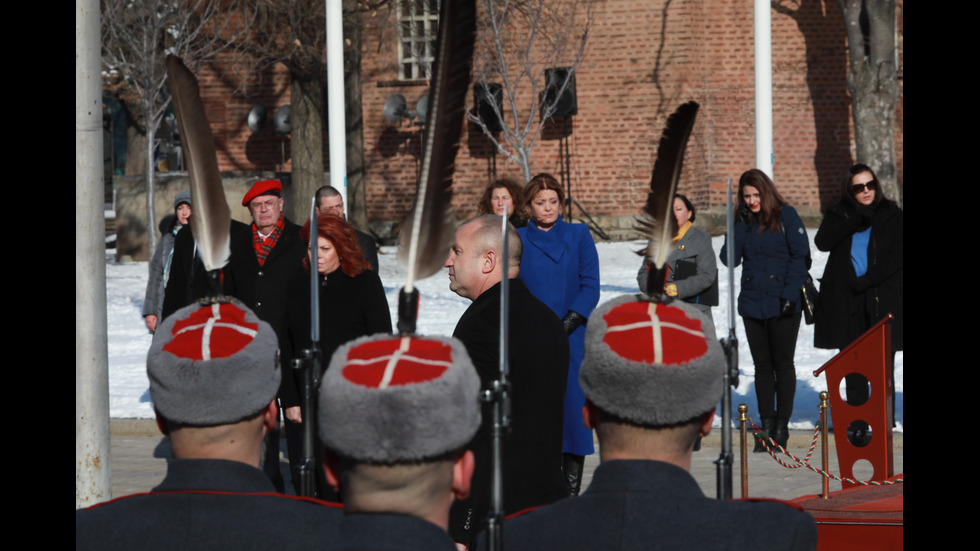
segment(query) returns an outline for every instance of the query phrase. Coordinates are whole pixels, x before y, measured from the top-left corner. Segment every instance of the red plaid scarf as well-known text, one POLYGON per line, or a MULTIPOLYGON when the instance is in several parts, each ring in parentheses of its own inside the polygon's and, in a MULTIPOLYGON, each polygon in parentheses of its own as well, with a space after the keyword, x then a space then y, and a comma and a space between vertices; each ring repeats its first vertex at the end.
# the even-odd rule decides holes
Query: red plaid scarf
POLYGON ((253 240, 253 244, 259 265, 263 266, 268 256, 276 244, 284 228, 284 215, 281 213, 275 228, 271 234, 266 238, 261 237, 258 232, 257 228, 253 222, 252 226, 253 240))

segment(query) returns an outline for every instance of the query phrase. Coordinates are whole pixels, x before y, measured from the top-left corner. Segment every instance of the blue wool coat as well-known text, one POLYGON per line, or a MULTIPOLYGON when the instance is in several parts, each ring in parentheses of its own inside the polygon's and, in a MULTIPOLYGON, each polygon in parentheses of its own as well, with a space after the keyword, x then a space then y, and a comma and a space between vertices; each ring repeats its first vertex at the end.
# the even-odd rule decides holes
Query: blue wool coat
MULTIPOLYGON (((738 313, 743 317, 762 320, 778 317, 780 312, 780 299, 787 299, 795 304, 794 314, 801 311, 801 288, 807 274, 806 259, 809 254, 809 241, 801 219, 793 207, 785 204, 780 211, 783 231, 777 232, 766 230, 760 236, 758 222, 750 225, 739 222, 734 223, 734 252, 735 266, 742 265, 741 290, 738 299, 738 313)), ((726 241, 719 258, 727 265, 727 252, 730 236, 726 236, 726 241)))
MULTIPOLYGON (((560 319, 571 310, 588 319, 599 300, 599 263, 595 244, 587 227, 581 224, 567 224, 560 218, 549 231, 541 231, 532 220, 526 227, 518 229, 523 245, 520 276, 534 296, 551 308, 560 319)), ((563 452, 584 455, 594 453, 592 432, 584 426, 581 410, 585 400, 578 377, 583 355, 586 328, 584 323, 569 336, 570 362, 564 404, 564 427, 563 452)))

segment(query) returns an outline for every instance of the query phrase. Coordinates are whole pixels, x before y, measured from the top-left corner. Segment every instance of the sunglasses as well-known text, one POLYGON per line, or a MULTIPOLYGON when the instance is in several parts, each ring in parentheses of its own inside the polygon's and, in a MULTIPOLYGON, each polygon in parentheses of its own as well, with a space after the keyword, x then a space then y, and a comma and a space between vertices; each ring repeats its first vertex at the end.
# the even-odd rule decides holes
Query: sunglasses
POLYGON ((866 183, 857 184, 851 185, 851 191, 854 195, 865 192, 865 189, 873 191, 877 189, 877 180, 872 180, 866 183))

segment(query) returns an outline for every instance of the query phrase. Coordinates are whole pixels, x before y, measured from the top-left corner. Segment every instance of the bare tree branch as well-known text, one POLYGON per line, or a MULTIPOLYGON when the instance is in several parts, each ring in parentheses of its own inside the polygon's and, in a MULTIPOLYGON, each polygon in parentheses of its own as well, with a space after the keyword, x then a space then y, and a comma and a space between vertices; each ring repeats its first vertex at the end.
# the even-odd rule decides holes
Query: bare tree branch
POLYGON ((166 55, 173 54, 182 58, 190 70, 194 71, 226 49, 249 31, 251 21, 243 15, 241 7, 245 0, 102 0, 102 53, 105 70, 118 72, 128 89, 134 92, 139 102, 145 136, 148 253, 153 254, 157 236, 154 207, 154 137, 170 105, 164 62, 166 55))
POLYGON ((531 178, 530 154, 550 118, 554 115, 557 101, 564 93, 587 51, 588 36, 593 20, 593 0, 481 0, 477 50, 474 63, 478 82, 490 96, 490 83, 500 83, 503 89, 503 107, 493 106, 494 115, 502 122, 503 129, 498 136, 489 130, 493 121, 484 121, 477 111, 468 112, 468 119, 480 128, 498 151, 519 165, 526 182, 531 178), (553 67, 568 67, 568 75, 560 83, 552 101, 548 101, 544 94, 546 86, 544 70, 553 67))

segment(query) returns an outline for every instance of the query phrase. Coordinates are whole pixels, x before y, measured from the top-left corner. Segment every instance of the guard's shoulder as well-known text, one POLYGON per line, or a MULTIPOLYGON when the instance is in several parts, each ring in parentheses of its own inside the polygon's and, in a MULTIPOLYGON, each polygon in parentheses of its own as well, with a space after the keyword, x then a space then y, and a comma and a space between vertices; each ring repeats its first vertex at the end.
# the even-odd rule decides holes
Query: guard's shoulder
POLYGON ((773 498, 753 497, 745 498, 735 499, 731 501, 737 503, 760 504, 768 504, 781 505, 795 510, 801 512, 805 511, 801 506, 795 503, 773 498))
POLYGON ((815 521, 812 515, 807 512, 797 504, 776 499, 756 498, 749 498, 735 501, 729 503, 743 503, 749 510, 738 512, 739 518, 751 517, 758 530, 755 535, 745 535, 750 540, 758 537, 762 534, 768 534, 770 548, 777 546, 808 551, 815 549, 818 535, 815 521))

